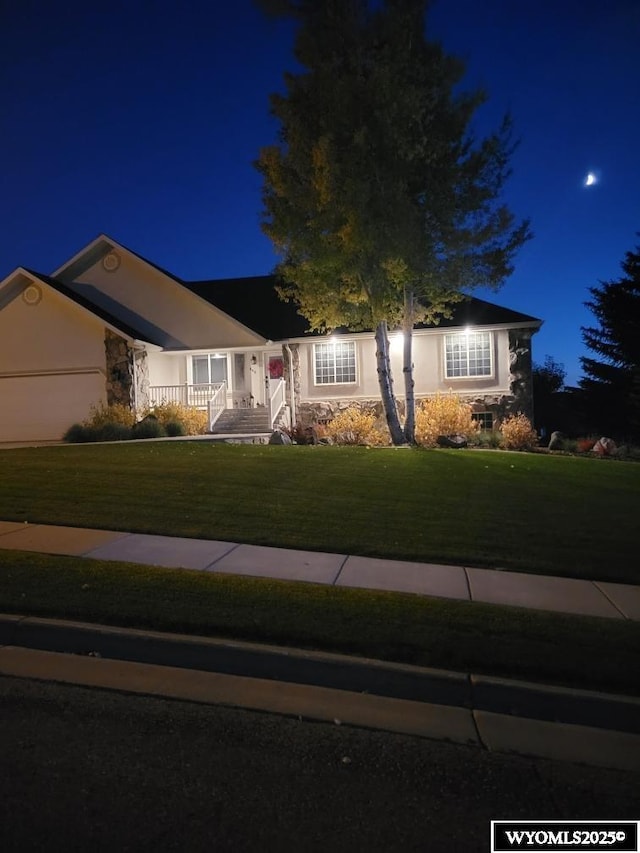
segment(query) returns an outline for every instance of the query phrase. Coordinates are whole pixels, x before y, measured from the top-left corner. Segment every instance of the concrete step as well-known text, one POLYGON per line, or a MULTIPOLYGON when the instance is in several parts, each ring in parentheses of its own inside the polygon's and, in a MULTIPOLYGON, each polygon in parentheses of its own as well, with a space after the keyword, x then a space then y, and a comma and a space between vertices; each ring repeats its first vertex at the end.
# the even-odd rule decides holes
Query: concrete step
POLYGON ((270 431, 268 416, 265 409, 235 409, 224 411, 220 416, 214 426, 213 434, 240 434, 263 433, 270 431))

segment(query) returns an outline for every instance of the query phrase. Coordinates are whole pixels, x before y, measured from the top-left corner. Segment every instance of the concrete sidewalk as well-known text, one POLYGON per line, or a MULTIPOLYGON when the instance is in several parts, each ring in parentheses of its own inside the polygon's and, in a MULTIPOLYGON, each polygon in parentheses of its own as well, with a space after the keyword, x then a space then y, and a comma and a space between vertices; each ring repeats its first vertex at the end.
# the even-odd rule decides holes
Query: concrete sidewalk
POLYGON ((640 620, 640 586, 562 578, 497 570, 401 561, 250 545, 228 542, 0 521, 0 548, 110 560, 185 569, 407 593, 617 619, 640 620))
MULTIPOLYGON (((509 752, 634 771, 640 770, 639 700, 475 675, 423 669, 419 667, 199 637, 187 637, 0 613, 0 675, 44 680, 249 709, 453 741, 497 752, 509 752)), ((524 574, 503 571, 386 560, 204 540, 0 521, 0 548, 204 571, 401 592, 619 619, 640 620, 640 587, 524 574)))

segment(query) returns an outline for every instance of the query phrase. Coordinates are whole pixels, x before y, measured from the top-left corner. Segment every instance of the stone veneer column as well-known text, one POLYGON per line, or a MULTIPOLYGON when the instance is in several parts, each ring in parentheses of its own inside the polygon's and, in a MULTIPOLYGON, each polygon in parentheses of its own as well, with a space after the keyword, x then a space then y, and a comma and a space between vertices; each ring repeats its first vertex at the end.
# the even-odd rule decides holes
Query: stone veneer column
POLYGON ((149 406, 149 370, 147 354, 146 350, 137 350, 134 352, 135 374, 135 389, 134 404, 140 413, 149 406))
POLYGON ((301 404, 300 354, 299 349, 299 344, 289 344, 287 349, 284 345, 282 348, 287 399, 291 400, 291 373, 293 373, 293 397, 295 405, 296 416, 296 420, 300 420, 301 404), (289 349, 291 352, 291 360, 289 356, 289 349))
POLYGON ((509 333, 510 388, 513 399, 510 408, 511 413, 515 414, 521 412, 533 421, 532 365, 531 339, 532 335, 532 329, 511 329, 509 333))
POLYGON ((125 339, 105 328, 106 383, 107 405, 120 404, 132 409, 134 405, 133 384, 133 364, 134 352, 125 339))

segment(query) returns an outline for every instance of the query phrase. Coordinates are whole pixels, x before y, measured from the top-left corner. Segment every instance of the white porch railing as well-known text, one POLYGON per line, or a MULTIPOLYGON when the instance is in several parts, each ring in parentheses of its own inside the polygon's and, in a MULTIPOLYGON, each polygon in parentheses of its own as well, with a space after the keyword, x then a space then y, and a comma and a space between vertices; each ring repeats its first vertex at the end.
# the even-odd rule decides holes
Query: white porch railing
POLYGON ((211 432, 214 425, 227 406, 227 387, 226 382, 222 382, 217 387, 214 393, 208 402, 208 412, 209 428, 211 432))
POLYGON ((226 383, 204 384, 189 385, 185 383, 180 385, 149 386, 149 405, 153 407, 165 403, 174 403, 206 409, 211 399, 222 387, 226 388, 226 383))
POLYGON ((269 391, 269 418, 270 428, 273 429, 274 422, 285 404, 285 379, 279 379, 276 381, 271 380, 269 391))

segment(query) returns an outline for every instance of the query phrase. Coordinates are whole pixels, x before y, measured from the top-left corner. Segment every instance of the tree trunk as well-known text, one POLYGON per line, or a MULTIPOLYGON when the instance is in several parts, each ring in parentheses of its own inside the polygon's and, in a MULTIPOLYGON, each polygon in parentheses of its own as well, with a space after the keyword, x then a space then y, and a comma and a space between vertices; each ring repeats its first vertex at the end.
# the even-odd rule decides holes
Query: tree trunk
POLYGON ((415 404, 413 370, 412 353, 412 336, 414 323, 413 292, 405 288, 404 307, 403 340, 403 372, 405 391, 405 417, 404 434, 407 442, 415 445, 415 404))
POLYGON ((407 443, 399 420, 393 386, 389 355, 389 344, 387 332, 387 325, 384 321, 378 324, 375 332, 377 369, 382 402, 392 442, 395 446, 407 443))

